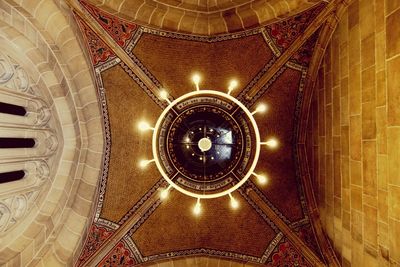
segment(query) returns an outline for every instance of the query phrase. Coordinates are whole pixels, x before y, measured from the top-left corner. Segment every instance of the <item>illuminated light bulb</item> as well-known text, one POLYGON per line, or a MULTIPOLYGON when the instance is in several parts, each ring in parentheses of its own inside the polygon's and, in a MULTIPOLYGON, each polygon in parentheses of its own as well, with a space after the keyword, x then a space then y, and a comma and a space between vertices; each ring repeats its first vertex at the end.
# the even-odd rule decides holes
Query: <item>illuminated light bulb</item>
POLYGON ((265 185, 267 182, 267 177, 264 175, 261 175, 257 176, 258 183, 262 185, 265 185))
POLYGON ((200 215, 202 210, 201 207, 200 199, 198 199, 196 204, 193 209, 194 216, 195 215, 197 216, 200 215))
POLYGON ((160 96, 163 100, 167 100, 168 98, 168 92, 164 89, 163 88, 160 92, 160 96))
POLYGON ((279 144, 278 143, 277 139, 275 138, 271 138, 265 142, 261 143, 262 144, 266 145, 271 148, 277 148, 279 144))
POLYGON ((230 204, 233 209, 237 209, 239 206, 239 202, 230 194, 229 193, 230 200, 230 204))
POLYGON ((154 128, 149 125, 146 121, 141 121, 140 123, 139 121, 138 127, 140 131, 144 131, 149 130, 151 129, 152 131, 154 128))
POLYGON ((156 161, 153 159, 151 160, 143 160, 139 161, 139 164, 140 168, 144 168, 150 163, 156 161))
POLYGON ((165 102, 166 100, 168 104, 171 104, 171 102, 168 97, 169 97, 168 92, 164 89, 162 89, 159 94, 161 99, 165 100, 165 102))
POLYGON ((161 200, 165 200, 169 195, 169 191, 171 187, 170 185, 169 187, 161 191, 160 196, 161 200))
POLYGON ((256 108, 251 114, 253 115, 257 113, 264 113, 267 109, 267 105, 262 103, 260 104, 256 107, 256 108))
POLYGON ((192 81, 193 81, 196 87, 197 92, 198 91, 200 90, 199 85, 199 84, 201 80, 201 78, 199 74, 194 74, 192 77, 192 81))
POLYGON ((232 94, 231 93, 238 85, 238 84, 237 80, 232 80, 229 85, 228 90, 228 94, 232 94))
POLYGON ((264 175, 262 175, 254 173, 253 174, 256 178, 257 176, 257 180, 260 185, 264 185, 267 184, 268 180, 266 176, 264 175))
POLYGON ((195 74, 192 76, 192 80, 195 84, 199 84, 201 79, 201 78, 199 74, 195 74))

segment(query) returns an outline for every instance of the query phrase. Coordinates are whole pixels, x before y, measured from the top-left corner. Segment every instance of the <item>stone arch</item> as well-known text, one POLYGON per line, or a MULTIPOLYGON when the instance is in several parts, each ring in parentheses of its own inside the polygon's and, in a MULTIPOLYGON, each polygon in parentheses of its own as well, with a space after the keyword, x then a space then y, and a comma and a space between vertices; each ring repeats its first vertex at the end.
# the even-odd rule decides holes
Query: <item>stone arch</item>
MULTIPOLYGON (((45 124, 48 116, 47 110, 38 108, 45 103, 52 115, 48 123, 55 123, 54 131, 58 144, 53 157, 46 162, 48 169, 40 162, 30 162, 22 164, 20 160, 13 159, 11 166, 25 168, 42 183, 40 191, 36 196, 24 191, 23 197, 13 201, 17 216, 23 211, 24 206, 20 200, 35 197, 35 203, 27 214, 22 218, 20 223, 5 233, 0 244, 0 263, 15 266, 25 266, 42 262, 46 266, 59 266, 72 265, 75 251, 79 250, 80 242, 90 217, 93 198, 102 162, 103 146, 102 120, 97 102, 96 91, 85 56, 82 51, 74 29, 75 25, 67 7, 61 2, 43 0, 41 1, 27 1, 5 2, 0 8, 2 15, 0 19, 0 37, 8 42, 1 42, 2 48, 23 63, 18 71, 18 75, 24 75, 24 70, 32 82, 31 88, 21 92, 40 91, 44 102, 39 101, 28 103, 27 107, 30 112, 37 110, 37 114, 33 123, 45 124)), ((13 199, 16 195, 11 193, 19 187, 2 191, 13 199)), ((15 82, 25 90, 26 84, 22 78, 15 82)), ((45 140, 50 148, 54 149, 52 143, 45 140)), ((28 181, 35 184, 35 179, 28 181)), ((24 183, 25 188, 31 186, 24 183)))

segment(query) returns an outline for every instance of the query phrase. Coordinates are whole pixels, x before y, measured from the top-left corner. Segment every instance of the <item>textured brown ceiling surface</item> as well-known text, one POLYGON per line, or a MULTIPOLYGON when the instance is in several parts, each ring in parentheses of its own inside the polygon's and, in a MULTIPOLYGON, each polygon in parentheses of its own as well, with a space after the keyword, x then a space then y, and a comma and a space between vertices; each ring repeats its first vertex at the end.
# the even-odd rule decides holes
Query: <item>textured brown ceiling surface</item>
POLYGON ((132 236, 144 256, 161 254, 165 254, 172 251, 182 251, 202 248, 212 250, 225 251, 257 257, 262 257, 269 244, 277 234, 240 195, 241 194, 237 193, 233 195, 241 202, 240 210, 233 211, 227 208, 229 204, 229 199, 216 199, 205 201, 202 205, 205 211, 203 216, 197 217, 193 216, 191 209, 193 205, 193 199, 181 194, 172 194, 170 198, 161 204, 160 206, 149 218, 132 236))
POLYGON ((106 92, 106 99, 108 108, 112 142, 108 176, 107 183, 107 187, 101 217, 113 222, 118 222, 134 205, 161 177, 158 171, 154 168, 150 168, 144 171, 138 168, 137 162, 141 159, 151 155, 151 138, 144 133, 137 130, 137 122, 138 118, 142 118, 154 124, 159 114, 160 109, 128 75, 119 65, 102 72, 102 78, 106 92))
POLYGON ((275 207, 276 207, 284 214, 287 219, 293 222, 298 221, 304 217, 300 200, 300 193, 298 190, 298 182, 296 176, 296 172, 293 151, 295 141, 293 131, 295 121, 293 115, 295 111, 297 96, 297 91, 300 84, 301 72, 287 68, 271 86, 264 95, 259 98, 259 102, 269 103, 268 115, 262 116, 256 116, 256 121, 258 125, 261 137, 265 139, 275 136, 279 138, 280 145, 279 149, 274 150, 262 149, 260 153, 261 158, 256 169, 258 172, 267 174, 269 178, 268 186, 259 188, 275 207))
POLYGON ((103 171, 93 220, 77 265, 132 265, 164 260, 169 258, 196 255, 205 255, 230 258, 234 260, 276 266, 286 265, 313 266, 302 253, 306 247, 324 262, 308 213, 307 204, 299 174, 296 150, 296 129, 298 125, 298 111, 301 104, 308 66, 318 37, 318 31, 294 53, 286 63, 277 67, 278 59, 295 41, 319 11, 321 6, 283 22, 249 32, 216 38, 164 32, 129 23, 88 5, 84 5, 89 11, 90 15, 104 31, 98 36, 83 20, 95 23, 90 19, 77 17, 91 56, 104 118, 104 130, 107 136, 103 171), (194 71, 202 74, 201 88, 225 91, 230 79, 235 78, 239 80, 239 88, 232 94, 239 97, 251 110, 257 103, 266 102, 269 108, 266 114, 256 116, 262 140, 275 136, 280 142, 280 147, 274 150, 262 149, 256 171, 268 175, 269 183, 261 187, 253 177, 234 195, 240 202, 240 208, 236 211, 229 208, 229 197, 204 201, 202 216, 194 217, 191 211, 195 200, 172 190, 168 199, 160 202, 158 191, 166 185, 154 164, 143 170, 138 167, 138 160, 151 157, 151 133, 137 131, 138 120, 145 119, 153 125, 165 106, 154 92, 164 87, 175 98, 195 89, 189 78, 194 71), (249 98, 249 93, 254 85, 268 72, 273 72, 272 78, 254 95, 249 98), (254 192, 273 213, 258 205, 249 192, 254 192), (295 30, 289 36, 283 34, 287 28, 281 25, 288 25, 295 30), (107 37, 101 35, 112 36, 113 43, 107 43, 107 37), (124 50, 110 49, 116 44, 124 50), (281 224, 285 224, 290 233, 283 229, 281 224))
POLYGON ((253 35, 246 38, 238 38, 217 42, 197 42, 188 40, 168 38, 152 34, 143 34, 132 52, 162 84, 171 94, 172 96, 177 97, 194 89, 190 79, 192 74, 196 72, 201 74, 203 80, 200 85, 202 89, 209 89, 227 92, 226 91, 231 79, 236 79, 239 84, 237 89, 231 95, 237 95, 254 77, 260 70, 270 62, 273 57, 272 53, 265 42, 261 34, 253 35))

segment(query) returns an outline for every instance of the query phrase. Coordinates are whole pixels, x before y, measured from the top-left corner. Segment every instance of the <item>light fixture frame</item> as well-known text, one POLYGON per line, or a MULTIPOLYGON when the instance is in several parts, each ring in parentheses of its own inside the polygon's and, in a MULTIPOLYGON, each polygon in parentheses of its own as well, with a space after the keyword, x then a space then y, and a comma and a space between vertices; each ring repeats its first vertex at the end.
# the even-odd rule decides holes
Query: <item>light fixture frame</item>
POLYGON ((153 158, 159 171, 168 184, 183 194, 198 199, 210 199, 222 197, 230 194, 242 186, 250 177, 253 173, 259 160, 261 142, 258 127, 252 113, 236 98, 226 93, 212 90, 199 90, 197 91, 193 91, 183 95, 171 102, 168 100, 168 105, 163 111, 159 117, 154 128, 152 139, 152 148, 153 158), (159 129, 167 113, 178 103, 188 98, 199 96, 203 96, 204 95, 212 95, 222 97, 231 101, 240 107, 245 113, 249 119, 254 131, 255 137, 255 152, 252 164, 247 172, 244 176, 238 183, 226 190, 217 193, 207 194, 201 194, 188 191, 172 181, 166 172, 165 172, 158 156, 158 135, 159 129))

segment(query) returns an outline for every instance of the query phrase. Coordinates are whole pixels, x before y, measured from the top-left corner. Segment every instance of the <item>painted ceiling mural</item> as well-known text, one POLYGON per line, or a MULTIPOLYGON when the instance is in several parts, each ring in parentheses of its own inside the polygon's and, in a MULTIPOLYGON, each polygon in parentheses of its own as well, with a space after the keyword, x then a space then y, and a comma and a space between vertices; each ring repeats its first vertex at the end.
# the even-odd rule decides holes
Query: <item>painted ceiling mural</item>
POLYGON ((320 227, 314 201, 310 192, 306 161, 301 145, 301 124, 308 97, 307 89, 312 82, 312 71, 319 63, 315 48, 323 46, 328 21, 338 10, 333 3, 321 3, 308 10, 273 24, 241 32, 208 37, 168 32, 134 24, 112 15, 82 0, 74 7, 74 13, 93 66, 104 123, 105 141, 103 168, 92 220, 76 266, 130 266, 162 261, 170 258, 197 255, 226 258, 255 265, 284 266, 321 266, 335 263, 336 259, 320 227), (172 190, 168 199, 161 201, 158 192, 168 185, 155 167, 149 167, 145 170, 138 168, 138 160, 151 154, 151 135, 137 131, 137 121, 142 118, 154 124, 167 103, 159 98, 157 91, 166 87, 171 97, 176 98, 195 89, 189 78, 194 71, 199 72, 205 78, 200 87, 207 89, 225 91, 230 78, 237 78, 240 86, 232 94, 249 108, 262 101, 269 105, 268 116, 256 117, 261 136, 277 136, 281 146, 275 151, 261 150, 257 170, 268 174, 269 180, 268 185, 261 186, 251 179, 232 195, 241 202, 237 211, 229 208, 228 201, 221 198, 204 201, 205 210, 199 218, 192 215, 193 199, 172 190))

